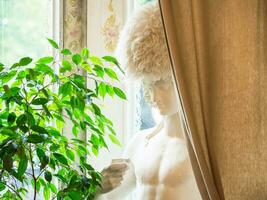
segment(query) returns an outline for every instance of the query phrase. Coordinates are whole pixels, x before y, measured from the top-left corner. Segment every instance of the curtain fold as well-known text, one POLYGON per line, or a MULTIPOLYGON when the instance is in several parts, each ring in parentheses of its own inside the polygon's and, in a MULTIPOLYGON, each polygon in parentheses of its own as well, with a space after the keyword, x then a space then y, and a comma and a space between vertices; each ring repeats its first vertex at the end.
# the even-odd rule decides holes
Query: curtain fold
POLYGON ((267 71, 266 49, 267 45, 267 1, 261 0, 159 0, 166 37, 176 84, 182 107, 185 134, 191 162, 200 191, 204 200, 208 199, 215 200, 219 199, 240 200, 260 200, 267 199, 267 136, 266 132, 267 124, 266 114, 267 110, 267 81, 266 77, 267 71))

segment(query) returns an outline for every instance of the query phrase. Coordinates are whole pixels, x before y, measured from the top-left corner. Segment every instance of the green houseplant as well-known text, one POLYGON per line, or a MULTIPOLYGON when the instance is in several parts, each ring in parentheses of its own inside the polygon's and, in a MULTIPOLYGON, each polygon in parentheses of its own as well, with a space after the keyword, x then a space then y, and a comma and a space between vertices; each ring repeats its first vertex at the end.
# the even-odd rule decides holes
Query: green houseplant
POLYGON ((34 200, 41 193, 44 199, 76 199, 93 199, 97 188, 101 181, 101 174, 90 165, 87 158, 93 154, 97 155, 99 148, 108 148, 105 139, 106 134, 114 143, 118 144, 112 122, 103 114, 99 103, 108 95, 112 97, 116 96, 122 99, 126 99, 124 92, 112 84, 120 80, 114 68, 118 69, 123 73, 117 60, 110 56, 98 57, 90 55, 88 49, 84 48, 80 54, 74 54, 68 49, 60 49, 55 41, 48 39, 49 43, 61 54, 63 58, 50 57, 43 57, 34 62, 30 57, 24 57, 9 68, 0 63, 0 186, 0 199, 25 199, 30 189, 34 200), (67 122, 70 119, 72 126, 71 134, 63 130, 67 122), (78 139, 87 129, 87 140, 78 139), (82 70, 86 71, 87 77, 80 75, 82 70), (94 84, 85 84, 88 79, 94 84), (54 72, 58 65, 59 73, 54 72))

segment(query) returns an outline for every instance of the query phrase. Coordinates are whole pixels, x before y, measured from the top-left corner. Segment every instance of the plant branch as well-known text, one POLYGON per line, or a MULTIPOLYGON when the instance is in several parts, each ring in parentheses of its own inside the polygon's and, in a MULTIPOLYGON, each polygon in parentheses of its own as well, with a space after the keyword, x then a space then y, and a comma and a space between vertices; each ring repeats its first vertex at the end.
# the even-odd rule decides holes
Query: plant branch
POLYGON ((32 176, 34 181, 34 200, 36 200, 37 191, 36 184, 37 180, 35 176, 34 166, 32 154, 32 148, 30 143, 30 152, 29 150, 30 160, 32 172, 32 176))
POLYGON ((5 183, 4 182, 5 186, 6 186, 11 190, 22 200, 23 200, 23 199, 19 193, 13 188, 7 184, 5 183))
POLYGON ((15 189, 18 190, 17 182, 15 178, 12 176, 10 177, 13 179, 14 183, 15 189))
POLYGON ((36 99, 41 91, 50 86, 51 85, 53 84, 51 83, 50 83, 46 85, 40 89, 39 88, 36 94, 31 101, 32 104, 32 101, 36 99))
POLYGON ((36 178, 37 181, 38 179, 41 175, 42 175, 45 170, 45 168, 43 169, 42 170, 36 178))

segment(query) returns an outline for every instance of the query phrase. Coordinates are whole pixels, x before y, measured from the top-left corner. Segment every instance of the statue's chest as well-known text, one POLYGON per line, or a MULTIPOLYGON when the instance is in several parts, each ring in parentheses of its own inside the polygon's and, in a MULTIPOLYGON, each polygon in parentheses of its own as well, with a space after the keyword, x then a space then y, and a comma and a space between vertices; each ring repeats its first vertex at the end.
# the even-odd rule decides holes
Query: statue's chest
POLYGON ((140 144, 138 148, 138 157, 134 159, 134 163, 136 176, 137 180, 144 184, 169 184, 173 186, 182 182, 188 175, 191 171, 187 152, 185 144, 183 140, 179 139, 158 138, 148 142, 147 145, 145 141, 140 144))

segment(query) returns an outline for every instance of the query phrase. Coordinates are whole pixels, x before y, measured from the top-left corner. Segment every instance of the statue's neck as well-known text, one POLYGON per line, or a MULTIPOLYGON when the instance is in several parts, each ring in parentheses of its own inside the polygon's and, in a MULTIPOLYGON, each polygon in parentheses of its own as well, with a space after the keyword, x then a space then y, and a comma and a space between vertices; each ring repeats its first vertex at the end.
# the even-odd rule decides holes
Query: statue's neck
POLYGON ((182 126, 178 112, 172 115, 164 116, 163 119, 163 127, 161 133, 170 137, 183 137, 182 126))

